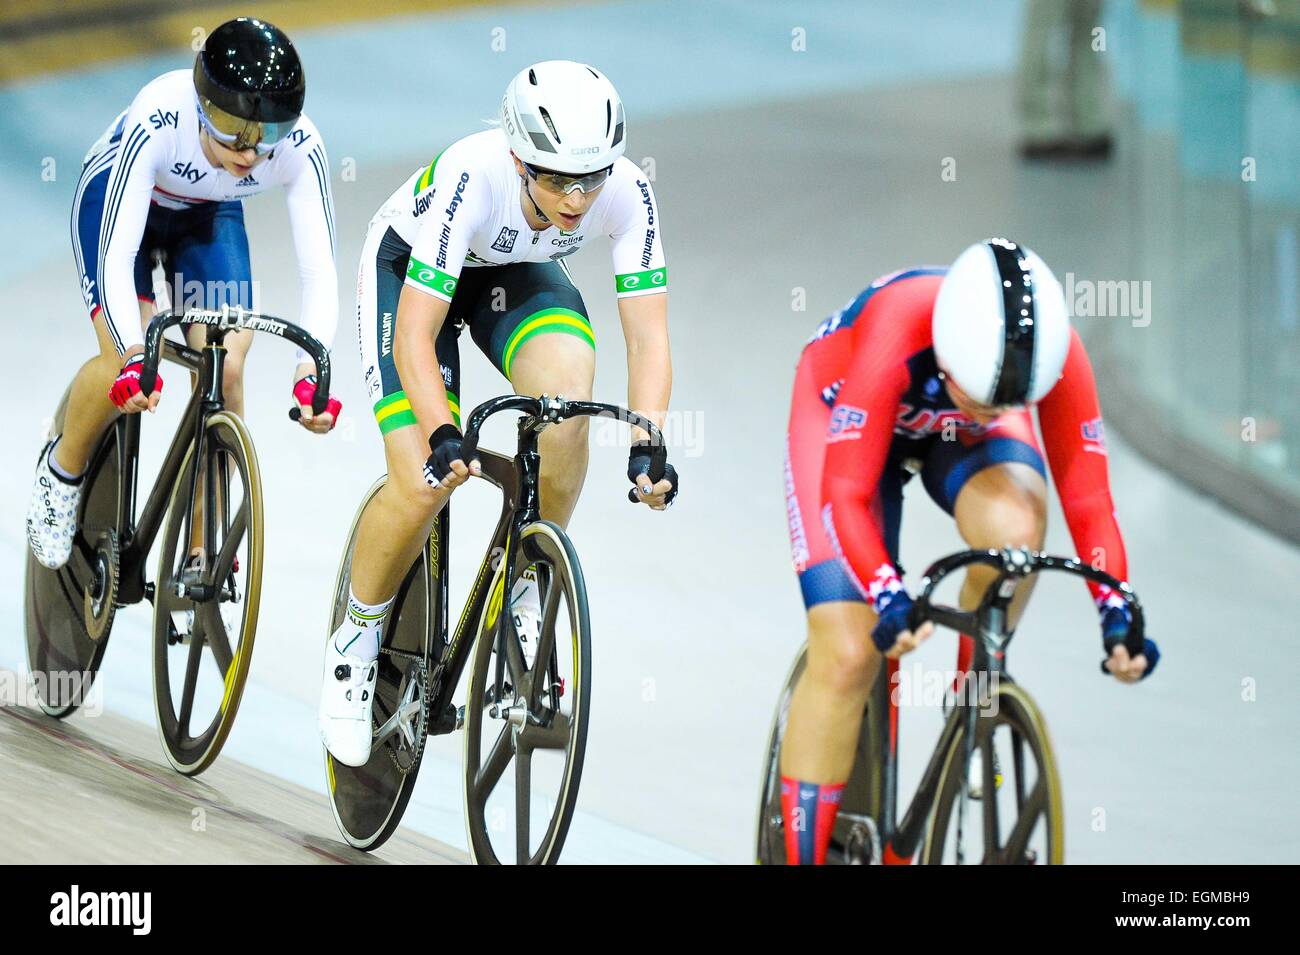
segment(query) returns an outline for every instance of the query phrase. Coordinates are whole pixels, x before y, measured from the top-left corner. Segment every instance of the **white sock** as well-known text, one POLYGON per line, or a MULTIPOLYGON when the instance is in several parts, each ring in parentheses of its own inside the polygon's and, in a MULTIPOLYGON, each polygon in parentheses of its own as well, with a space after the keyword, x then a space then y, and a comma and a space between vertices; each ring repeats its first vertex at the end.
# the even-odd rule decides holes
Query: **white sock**
POLYGON ((341 653, 369 662, 376 659, 381 642, 383 625, 392 602, 392 598, 379 604, 362 603, 350 589, 349 594, 347 620, 351 626, 336 637, 336 649, 341 653), (339 639, 346 641, 340 645, 339 639))
POLYGON ((69 473, 59 465, 55 455, 55 451, 61 438, 61 436, 51 444, 47 456, 47 463, 52 473, 62 481, 67 484, 75 486, 81 483, 82 478, 81 474, 74 475, 69 473))

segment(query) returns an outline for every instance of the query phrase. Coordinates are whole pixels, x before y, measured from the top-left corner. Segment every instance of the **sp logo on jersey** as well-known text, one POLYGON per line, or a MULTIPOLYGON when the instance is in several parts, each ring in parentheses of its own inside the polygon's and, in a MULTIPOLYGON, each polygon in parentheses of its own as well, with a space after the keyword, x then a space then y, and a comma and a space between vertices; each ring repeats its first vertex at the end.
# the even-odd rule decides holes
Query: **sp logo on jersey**
POLYGON ((867 421, 868 416, 865 410, 854 406, 840 405, 833 410, 830 421, 828 432, 828 443, 832 443, 846 440, 858 440, 861 436, 861 432, 867 421))

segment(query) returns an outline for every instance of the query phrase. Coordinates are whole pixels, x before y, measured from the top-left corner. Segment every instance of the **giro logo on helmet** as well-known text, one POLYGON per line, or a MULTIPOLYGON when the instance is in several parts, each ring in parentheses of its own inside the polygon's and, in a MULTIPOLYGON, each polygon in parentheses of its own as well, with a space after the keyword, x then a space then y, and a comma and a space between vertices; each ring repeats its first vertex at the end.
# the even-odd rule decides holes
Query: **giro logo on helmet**
POLYGON ((516 157, 525 164, 564 175, 583 176, 608 167, 625 153, 624 111, 620 97, 611 82, 592 66, 567 60, 553 60, 534 64, 513 77, 503 97, 500 112, 501 126, 516 157))

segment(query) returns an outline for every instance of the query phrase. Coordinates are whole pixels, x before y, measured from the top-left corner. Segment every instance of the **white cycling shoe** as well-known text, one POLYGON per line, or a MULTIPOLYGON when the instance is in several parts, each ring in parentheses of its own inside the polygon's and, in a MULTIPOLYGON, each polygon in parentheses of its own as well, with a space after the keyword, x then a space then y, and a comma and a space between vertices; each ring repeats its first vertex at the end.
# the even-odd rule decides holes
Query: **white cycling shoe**
POLYGON ((52 570, 60 568, 66 564, 70 557, 77 528, 77 516, 82 487, 81 483, 69 484, 52 471, 49 462, 51 444, 42 454, 36 470, 35 481, 27 517, 27 536, 30 549, 40 564, 52 570))
POLYGON ((336 760, 346 765, 357 767, 364 766, 370 758, 373 737, 372 724, 373 699, 377 676, 378 660, 366 661, 346 653, 360 639, 370 636, 346 620, 333 635, 327 644, 318 724, 323 743, 336 760))

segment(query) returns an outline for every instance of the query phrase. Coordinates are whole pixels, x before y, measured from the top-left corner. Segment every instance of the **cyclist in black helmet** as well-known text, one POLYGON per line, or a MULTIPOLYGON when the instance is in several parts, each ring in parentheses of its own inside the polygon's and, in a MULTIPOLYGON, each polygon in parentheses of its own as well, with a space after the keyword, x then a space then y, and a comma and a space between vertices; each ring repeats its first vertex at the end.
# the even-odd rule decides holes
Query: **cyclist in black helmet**
MULTIPOLYGON (((89 151, 77 186, 72 213, 72 243, 84 300, 98 340, 99 354, 80 367, 70 392, 64 433, 55 438, 40 457, 27 525, 29 542, 40 563, 55 569, 68 561, 74 537, 81 476, 95 443, 118 414, 153 410, 162 396, 163 382, 147 397, 139 389, 144 327, 155 311, 152 266, 162 264, 173 307, 255 307, 241 200, 276 185, 286 189, 302 294, 300 323, 328 346, 337 325, 334 213, 326 154, 319 132, 302 111, 306 91, 304 70, 292 43, 281 30, 261 20, 241 18, 222 24, 209 35, 192 68, 167 72, 147 84, 89 151)), ((297 353, 291 387, 302 427, 320 434, 332 429, 342 406, 333 398, 322 416, 311 416, 315 367, 304 351, 297 353)), ((245 331, 226 336, 225 389, 228 408, 243 413, 242 371, 252 333, 245 331)), ((202 344, 202 330, 190 329, 191 344, 202 344)))

